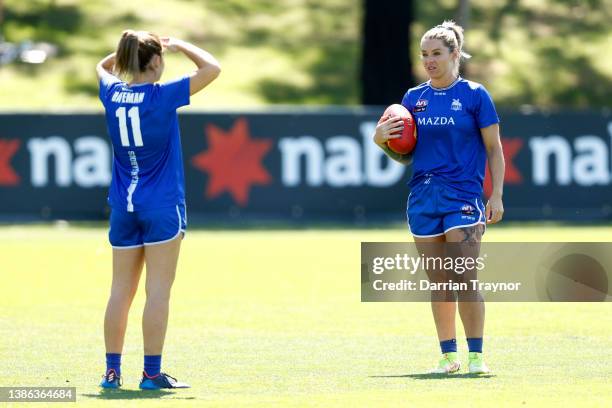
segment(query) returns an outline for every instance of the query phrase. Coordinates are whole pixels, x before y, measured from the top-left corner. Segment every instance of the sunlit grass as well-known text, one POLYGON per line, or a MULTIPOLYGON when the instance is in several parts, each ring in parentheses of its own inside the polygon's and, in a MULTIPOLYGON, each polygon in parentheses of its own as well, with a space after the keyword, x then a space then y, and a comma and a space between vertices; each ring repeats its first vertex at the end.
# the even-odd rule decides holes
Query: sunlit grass
MULTIPOLYGON (((170 325, 163 359, 164 370, 192 384, 193 388, 154 396, 137 391, 142 362, 140 318, 144 300, 142 287, 132 307, 123 358, 124 392, 100 393, 97 384, 104 369, 102 322, 110 282, 111 250, 106 239, 106 227, 70 227, 60 224, 53 226, 0 226, 0 339, 0 357, 6 374, 0 381, 0 386, 76 386, 78 406, 107 406, 107 399, 131 400, 132 406, 322 406, 326 407, 417 406, 606 406, 610 396, 609 368, 601 354, 611 347, 610 329, 612 322, 611 304, 488 303, 485 351, 495 375, 479 379, 464 375, 443 379, 423 375, 435 362, 439 352, 429 308, 427 303, 360 303, 360 241, 403 241, 410 237, 404 228, 220 231, 190 230, 183 245, 172 301, 170 325)), ((612 227, 565 227, 515 224, 502 228, 489 228, 487 241, 603 240, 612 236, 612 227)), ((460 357, 465 364, 466 350, 462 328, 457 329, 460 357)))

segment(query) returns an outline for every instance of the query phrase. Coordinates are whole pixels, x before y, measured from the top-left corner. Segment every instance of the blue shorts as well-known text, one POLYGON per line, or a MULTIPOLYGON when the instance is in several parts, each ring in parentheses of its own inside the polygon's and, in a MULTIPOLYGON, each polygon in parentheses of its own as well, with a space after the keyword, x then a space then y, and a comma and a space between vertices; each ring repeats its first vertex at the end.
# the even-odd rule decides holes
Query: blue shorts
POLYGON ((480 196, 458 190, 443 184, 433 177, 426 179, 421 183, 413 188, 409 196, 407 210, 408 223, 411 233, 416 237, 423 238, 443 235, 450 230, 454 229, 482 224, 486 227, 485 208, 480 196))
POLYGON ((146 245, 152 245, 164 243, 172 240, 185 232, 187 223, 186 214, 186 209, 184 204, 179 204, 174 207, 167 207, 133 212, 129 212, 125 210, 112 208, 110 216, 110 221, 109 240, 113 248, 124 249, 139 247, 146 245))

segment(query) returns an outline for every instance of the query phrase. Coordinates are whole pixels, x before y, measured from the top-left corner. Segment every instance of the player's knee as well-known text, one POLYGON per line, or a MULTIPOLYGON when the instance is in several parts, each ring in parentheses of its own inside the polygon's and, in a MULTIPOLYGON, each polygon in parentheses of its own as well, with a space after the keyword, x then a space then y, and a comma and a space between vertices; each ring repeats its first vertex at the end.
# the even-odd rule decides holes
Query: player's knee
POLYGON ((171 293, 171 289, 172 283, 165 285, 163 284, 147 285, 146 290, 146 296, 147 302, 154 302, 165 303, 169 302, 170 297, 171 293))
POLYGON ((134 297, 138 287, 138 281, 133 282, 121 282, 123 283, 114 282, 111 288, 111 297, 114 297, 118 299, 123 299, 130 300, 134 297))
POLYGON ((128 306, 130 305, 135 295, 135 291, 119 290, 113 290, 110 295, 109 302, 116 305, 120 304, 128 306))
POLYGON ((480 302, 484 301, 484 300, 479 290, 477 288, 475 289, 471 289, 459 291, 458 296, 458 301, 461 302, 480 302))
POLYGON ((454 291, 450 290, 432 290, 431 293, 431 302, 455 302, 457 299, 456 293, 454 291))

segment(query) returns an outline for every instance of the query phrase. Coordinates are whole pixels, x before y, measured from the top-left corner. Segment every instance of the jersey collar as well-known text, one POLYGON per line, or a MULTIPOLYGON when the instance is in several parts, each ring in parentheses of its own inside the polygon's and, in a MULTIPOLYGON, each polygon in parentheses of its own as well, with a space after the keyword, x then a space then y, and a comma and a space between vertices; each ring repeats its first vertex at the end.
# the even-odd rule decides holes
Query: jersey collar
POLYGON ((452 83, 448 86, 443 88, 437 88, 432 86, 431 84, 431 80, 430 79, 427 83, 429 87, 436 91, 444 91, 452 88, 453 87, 462 80, 462 78, 461 76, 457 76, 459 77, 452 83))
POLYGON ((147 83, 143 83, 133 84, 126 83, 127 87, 130 88, 146 86, 153 84, 148 82, 147 83))

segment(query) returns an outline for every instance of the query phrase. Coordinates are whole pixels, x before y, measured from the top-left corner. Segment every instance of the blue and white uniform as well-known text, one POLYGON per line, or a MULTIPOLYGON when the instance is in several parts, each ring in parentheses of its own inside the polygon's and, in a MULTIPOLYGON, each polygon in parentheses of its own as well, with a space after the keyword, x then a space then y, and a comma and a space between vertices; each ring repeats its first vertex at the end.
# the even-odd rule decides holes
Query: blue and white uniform
POLYGON ((161 84, 142 84, 130 86, 111 75, 107 75, 100 80, 100 98, 105 108, 108 133, 111 139, 113 148, 113 161, 112 178, 108 198, 111 209, 109 239, 112 246, 118 248, 130 248, 150 244, 162 243, 173 239, 186 230, 186 218, 183 162, 177 113, 175 109, 190 104, 189 77, 161 84))
POLYGON ((484 206, 481 198, 483 190, 486 160, 486 152, 480 129, 500 122, 490 95, 482 85, 459 77, 456 81, 446 88, 434 88, 429 81, 407 91, 401 103, 412 113, 416 123, 418 138, 413 157, 413 176, 410 183, 411 191, 408 201, 407 213, 409 226, 413 235, 419 237, 429 237, 441 235, 452 229, 486 223, 484 206))

